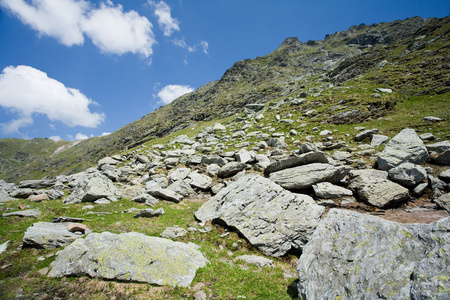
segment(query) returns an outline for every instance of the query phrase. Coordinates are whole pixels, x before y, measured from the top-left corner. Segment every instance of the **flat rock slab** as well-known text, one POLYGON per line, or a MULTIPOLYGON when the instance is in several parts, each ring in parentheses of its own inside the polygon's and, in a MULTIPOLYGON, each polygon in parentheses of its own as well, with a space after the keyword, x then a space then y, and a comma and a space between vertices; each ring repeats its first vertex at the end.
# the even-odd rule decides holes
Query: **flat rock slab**
MULTIPOLYGON (((35 223, 26 230, 23 239, 23 243, 24 247, 29 247, 43 249, 53 249, 63 247, 71 243, 75 240, 85 235, 73 233, 69 231, 66 223, 57 223, 43 222, 35 223)), ((86 228, 85 231, 86 233, 90 233, 92 231, 86 228)))
POLYGON ((407 162, 418 164, 424 163, 429 157, 428 151, 423 142, 414 130, 409 128, 403 130, 389 141, 382 152, 378 154, 377 161, 378 168, 382 170, 388 170, 401 164, 407 162))
POLYGON ((328 160, 324 153, 319 151, 317 152, 310 152, 302 154, 298 156, 294 156, 290 157, 271 163, 264 171, 266 176, 271 173, 279 171, 285 169, 303 165, 314 163, 328 163, 328 160))
POLYGON ((31 209, 27 210, 22 210, 9 213, 5 213, 1 216, 4 218, 10 217, 12 216, 27 217, 31 217, 36 218, 41 215, 41 211, 38 209, 31 209))
POLYGON ((253 255, 243 255, 236 257, 236 260, 241 260, 249 264, 254 265, 260 267, 273 267, 274 265, 272 260, 261 256, 253 255))
POLYGON ((450 259, 448 255, 450 251, 450 218, 443 219, 431 224, 403 224, 390 221, 377 217, 344 210, 332 209, 317 228, 308 244, 304 248, 299 260, 298 270, 299 274, 299 296, 303 299, 448 299, 450 287, 450 259))
POLYGON ((310 196, 291 193, 269 179, 260 176, 256 174, 246 174, 225 188, 201 206, 195 213, 195 217, 202 222, 213 220, 219 220, 239 230, 250 243, 267 255, 278 257, 284 255, 291 249, 301 249, 306 244, 317 225, 325 208, 318 206, 310 196))
POLYGON ((156 237, 152 237, 139 233, 134 232, 118 234, 104 232, 100 234, 96 233, 89 234, 85 239, 77 240, 63 250, 51 265, 52 269, 48 274, 49 277, 76 276, 85 275, 107 279, 125 281, 145 282, 151 284, 186 287, 190 285, 196 274, 198 268, 205 267, 208 261, 199 250, 197 246, 191 243, 187 244, 156 237))
POLYGON ((337 183, 343 179, 349 171, 351 167, 341 166, 336 167, 329 164, 321 163, 313 163, 305 165, 282 170, 270 174, 269 178, 286 189, 293 190, 301 190, 311 188, 315 184, 321 182, 325 182, 337 183))

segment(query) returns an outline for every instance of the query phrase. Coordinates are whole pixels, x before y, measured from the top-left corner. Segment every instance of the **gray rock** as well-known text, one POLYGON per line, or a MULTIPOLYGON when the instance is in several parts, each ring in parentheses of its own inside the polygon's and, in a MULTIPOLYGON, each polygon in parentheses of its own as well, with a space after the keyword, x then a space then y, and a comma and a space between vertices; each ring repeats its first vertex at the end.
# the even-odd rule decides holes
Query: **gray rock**
POLYGON ((301 249, 307 242, 318 223, 325 208, 316 205, 311 197, 304 195, 291 193, 268 179, 255 174, 245 174, 225 188, 201 206, 195 213, 195 217, 202 222, 217 220, 235 228, 253 245, 265 254, 277 257, 285 255, 290 249, 301 249))
POLYGON ((159 200, 152 196, 147 193, 143 193, 138 196, 132 199, 131 201, 132 201, 140 203, 144 203, 149 206, 153 206, 159 202, 159 200))
POLYGON ((156 210, 150 209, 144 209, 137 212, 133 217, 135 218, 144 217, 149 218, 153 217, 157 217, 165 214, 165 212, 163 208, 160 208, 156 210))
POLYGON ((432 160, 430 161, 435 164, 449 166, 450 164, 450 150, 446 150, 446 151, 439 153, 433 153, 431 156, 432 160))
POLYGON ((181 135, 179 136, 178 136, 173 140, 169 143, 172 144, 178 143, 182 144, 186 144, 190 145, 194 144, 194 141, 190 139, 187 135, 181 135))
POLYGON ((445 254, 450 252, 450 218, 446 218, 431 224, 401 224, 385 220, 377 217, 344 210, 332 209, 317 228, 308 244, 304 248, 299 260, 298 270, 299 276, 298 290, 300 299, 447 299, 450 287, 449 272, 449 256, 445 254))
POLYGON ((336 167, 329 164, 321 163, 313 163, 306 165, 300 166, 279 171, 270 174, 269 178, 286 189, 293 190, 299 190, 311 188, 314 184, 325 181, 333 183, 338 183, 346 176, 350 169, 348 166, 338 166, 336 167))
MULTIPOLYGON (((53 249, 63 247, 71 243, 75 240, 84 236, 68 231, 66 223, 57 223, 43 222, 35 223, 26 230, 23 239, 23 247, 29 247, 43 249, 53 249)), ((86 228, 86 233, 90 233, 92 231, 86 228)))
POLYGON ((168 177, 169 179, 169 183, 172 183, 176 181, 183 180, 188 176, 191 171, 191 169, 189 168, 178 168, 172 171, 171 171, 168 177))
POLYGON ((214 196, 215 195, 226 186, 224 183, 220 183, 213 185, 211 188, 211 192, 214 196))
POLYGON ((369 138, 375 134, 378 133, 378 129, 374 128, 374 129, 365 130, 359 133, 355 136, 354 140, 358 142, 362 141, 367 138, 369 138))
POLYGON ((443 171, 439 174, 439 178, 443 180, 443 181, 450 182, 450 169, 448 169, 443 171))
POLYGON ((241 149, 237 154, 236 152, 235 156, 236 161, 243 163, 250 163, 254 161, 255 157, 256 154, 254 152, 250 152, 244 149, 241 149))
POLYGON ((237 257, 236 256, 236 260, 241 260, 247 263, 248 264, 254 265, 260 267, 274 267, 273 261, 272 260, 261 256, 253 255, 242 255, 237 257))
POLYGON ((171 190, 184 197, 188 197, 196 195, 196 193, 192 188, 190 184, 185 181, 176 181, 166 188, 169 190, 171 190))
POLYGON ((210 176, 212 177, 216 176, 219 170, 220 170, 220 166, 217 164, 209 164, 211 165, 207 165, 206 169, 206 173, 210 176))
POLYGON ((98 161, 97 165, 98 169, 103 169, 101 168, 105 165, 110 165, 114 166, 118 164, 120 161, 115 159, 111 157, 106 157, 98 161))
POLYGON ((421 164, 427 160, 429 156, 426 148, 422 141, 413 129, 404 129, 389 141, 382 152, 378 154, 377 161, 378 168, 382 170, 388 170, 401 164, 406 162, 410 162, 416 164, 421 164))
POLYGON ((425 133, 418 136, 423 140, 425 140, 430 141, 435 139, 435 136, 431 133, 425 133))
POLYGON ((293 156, 271 163, 265 170, 265 174, 266 176, 271 173, 286 169, 313 163, 328 163, 328 159, 323 152, 308 152, 297 156, 293 156))
POLYGON ((167 228, 162 232, 160 236, 163 238, 171 239, 175 239, 179 237, 185 236, 187 233, 187 232, 184 228, 176 227, 170 227, 168 228, 167 228))
POLYGON ((320 150, 313 144, 308 142, 304 142, 306 143, 301 144, 300 149, 301 153, 316 152, 320 150))
POLYGON ((347 196, 352 196, 353 194, 351 190, 338 186, 328 182, 321 182, 312 186, 317 197, 322 199, 339 198, 347 196))
POLYGON ((442 121, 442 119, 438 117, 432 116, 426 116, 428 117, 424 117, 423 120, 427 121, 436 122, 442 121))
POLYGON ((148 193, 154 197, 173 202, 178 203, 183 199, 183 196, 171 190, 167 189, 158 188, 154 188, 149 190, 148 189, 148 193))
POLYGON ((386 179, 387 172, 367 169, 368 170, 363 170, 351 171, 349 174, 351 179, 349 187, 360 201, 363 201, 380 208, 394 207, 404 203, 410 200, 409 191, 400 185, 386 179))
POLYGON ((86 176, 78 181, 74 190, 63 202, 64 203, 68 204, 86 202, 93 202, 97 200, 102 198, 106 198, 111 201, 117 201, 121 196, 120 192, 109 178, 99 172, 95 172, 86 176))
POLYGON ((30 209, 28 210, 22 210, 3 214, 2 217, 5 218, 13 216, 24 217, 31 217, 36 218, 40 216, 41 215, 41 211, 38 209, 30 209))
POLYGON ((421 183, 414 188, 413 193, 412 191, 413 196, 418 197, 422 196, 425 192, 428 186, 428 183, 421 183))
POLYGON ((219 123, 215 123, 213 127, 213 131, 219 131, 226 130, 226 127, 223 125, 219 123))
POLYGON ((8 201, 12 199, 9 195, 9 194, 4 188, 0 186, 0 203, 2 203, 8 201))
POLYGON ((441 196, 436 199, 434 199, 434 202, 440 206, 442 208, 446 210, 446 211, 450 213, 450 193, 448 193, 441 196))
POLYGON ((447 186, 447 184, 443 181, 436 177, 432 175, 428 175, 429 181, 430 186, 432 190, 437 190, 435 189, 442 191, 446 190, 447 186))
POLYGON ((265 155, 263 154, 258 154, 255 156, 256 162, 256 167, 261 168, 259 169, 264 169, 268 167, 271 163, 270 159, 265 155))
POLYGON ((137 161, 143 164, 149 164, 150 162, 149 158, 148 157, 141 153, 137 155, 136 158, 137 161))
POLYGON ((36 189, 52 187, 56 182, 56 179, 52 178, 52 179, 43 178, 45 179, 33 180, 24 180, 19 183, 19 188, 29 188, 36 189))
POLYGON ((203 156, 201 160, 201 164, 206 165, 212 164, 216 164, 220 166, 224 166, 228 161, 225 159, 219 156, 209 155, 205 156, 203 156))
POLYGON ((198 250, 196 245, 177 242, 133 232, 120 234, 113 234, 106 231, 100 234, 94 233, 90 234, 84 239, 77 240, 62 251, 51 265, 52 269, 48 274, 49 277, 76 276, 84 274, 94 278, 100 278, 123 281, 145 282, 151 284, 186 287, 190 285, 198 268, 205 267, 208 261, 198 250))
POLYGON ((246 169, 247 165, 243 163, 239 162, 230 162, 225 165, 218 171, 218 175, 220 178, 224 178, 233 176, 242 171, 246 169))
POLYGON ((269 146, 276 148, 286 148, 287 146, 287 145, 284 138, 270 138, 266 141, 269 146))
POLYGON ((10 192, 9 193, 10 196, 14 198, 18 198, 25 199, 35 194, 35 190, 34 190, 30 188, 20 188, 13 190, 10 192))
POLYGON ((336 160, 341 161, 345 160, 350 159, 352 155, 348 152, 344 151, 335 151, 333 154, 332 158, 336 160))
POLYGON ((256 146, 260 149, 267 149, 269 147, 267 143, 265 141, 262 141, 258 142, 256 146))
POLYGON ((389 140, 389 137, 384 135, 373 134, 371 140, 371 147, 372 145, 374 147, 379 146, 385 143, 389 140))
POLYGON ((190 182, 190 185, 197 188, 204 190, 205 190, 211 187, 212 183, 212 179, 208 176, 201 174, 197 173, 199 172, 194 171, 189 174, 189 178, 192 179, 192 182, 190 182))
POLYGON ((431 144, 427 144, 426 147, 430 153, 431 152, 441 153, 447 150, 450 150, 450 141, 446 140, 446 141, 439 142, 431 144))
POLYGON ((427 172, 424 168, 419 165, 417 165, 410 163, 404 163, 394 168, 390 169, 388 173, 389 179, 402 185, 410 189, 412 189, 416 186, 424 181, 427 177, 427 172))

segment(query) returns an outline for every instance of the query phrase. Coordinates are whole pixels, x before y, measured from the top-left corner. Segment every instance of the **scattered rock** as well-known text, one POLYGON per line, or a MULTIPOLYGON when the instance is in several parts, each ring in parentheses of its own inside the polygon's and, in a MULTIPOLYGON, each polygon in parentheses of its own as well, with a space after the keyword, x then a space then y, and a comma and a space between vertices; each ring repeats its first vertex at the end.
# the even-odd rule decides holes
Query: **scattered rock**
POLYGON ((446 169, 448 170, 443 171, 439 174, 439 178, 443 180, 443 181, 450 182, 450 169, 446 169))
POLYGON ((424 181, 427 177, 427 173, 425 169, 419 165, 417 165, 410 163, 403 163, 396 167, 389 170, 389 179, 402 185, 410 189, 412 189, 424 181))
POLYGON ((165 214, 165 212, 163 208, 160 208, 156 210, 150 209, 144 209, 137 212, 133 217, 135 218, 144 217, 149 218, 153 217, 157 217, 165 214))
POLYGON ((292 156, 272 163, 266 168, 264 172, 267 177, 271 173, 286 169, 313 163, 328 163, 328 160, 324 153, 319 151, 315 151, 313 152, 309 152, 302 154, 298 156, 292 156))
POLYGON ((88 220, 82 218, 68 217, 61 216, 59 217, 55 217, 52 219, 52 223, 57 223, 70 222, 81 223, 88 220))
POLYGON ((424 117, 423 120, 433 122, 437 122, 442 121, 442 119, 438 117, 432 116, 426 116, 428 117, 424 117))
POLYGON ((378 129, 374 128, 374 129, 365 130, 359 133, 355 136, 354 140, 358 142, 363 141, 364 139, 372 137, 374 134, 378 133, 378 129))
POLYGON ((176 227, 170 227, 168 228, 167 228, 162 232, 160 236, 163 238, 171 239, 175 239, 179 237, 185 236, 187 233, 187 232, 184 228, 176 227))
POLYGON ((431 133, 425 133, 418 136, 423 140, 430 141, 435 139, 435 136, 431 133))
POLYGON ((389 140, 389 137, 384 135, 373 134, 371 140, 371 146, 376 147, 381 145, 385 143, 389 140))
POLYGON ((28 210, 22 210, 9 213, 5 213, 1 216, 4 218, 10 217, 12 216, 25 217, 31 217, 36 218, 40 216, 41 215, 41 211, 38 209, 30 209, 28 210))
POLYGON ((429 157, 427 149, 417 134, 413 129, 404 129, 389 141, 382 152, 378 154, 377 163, 379 169, 384 170, 388 170, 401 164, 407 162, 418 164, 425 162, 429 157))
POLYGON ((446 210, 446 211, 450 213, 450 193, 448 193, 441 196, 436 199, 434 199, 434 202, 440 206, 442 208, 446 210))
POLYGON ((273 262, 271 259, 265 258, 261 256, 253 255, 243 255, 236 257, 236 260, 241 260, 249 264, 257 266, 261 268, 262 267, 274 267, 273 262))
POLYGON ((5 251, 6 251, 9 241, 6 241, 6 242, 0 245, 0 254, 1 254, 5 251))
POLYGON ((113 202, 121 198, 120 192, 109 178, 98 172, 90 174, 86 174, 86 176, 81 178, 77 181, 76 186, 74 190, 62 203, 69 204, 85 202, 93 202, 101 198, 105 198, 113 202))
POLYGON ((232 162, 228 163, 221 168, 220 168, 218 172, 218 176, 221 178, 224 178, 233 176, 242 171, 246 169, 247 165, 245 163, 237 162, 232 162))
POLYGON ((36 180, 24 180, 19 183, 19 188, 25 188, 38 189, 51 187, 58 181, 54 178, 50 179, 46 178, 42 179, 36 180))
POLYGON ((190 182, 190 185, 197 188, 204 190, 208 189, 211 187, 212 183, 212 179, 208 176, 195 172, 191 172, 189 175, 189 178, 192 179, 192 182, 190 182))
POLYGON ((300 257, 298 266, 299 278, 298 290, 300 298, 309 299, 440 299, 448 298, 450 286, 448 267, 449 263, 447 254, 450 250, 450 218, 446 218, 431 224, 402 224, 389 221, 377 217, 344 210, 332 209, 318 227, 300 257))
POLYGON ((173 183, 169 186, 166 188, 169 190, 171 190, 184 197, 188 197, 196 195, 196 193, 192 188, 190 184, 183 180, 180 180, 173 183))
POLYGON ((335 198, 339 198, 347 196, 351 196, 353 195, 352 191, 342 187, 333 184, 328 182, 321 182, 312 186, 317 197, 320 198, 326 199, 335 198))
POLYGON ((367 169, 365 170, 352 170, 349 174, 351 179, 349 187, 355 194, 358 199, 380 208, 394 207, 404 203, 410 199, 408 188, 407 189, 398 184, 386 179, 388 174, 384 171, 367 169))
POLYGON ((31 202, 41 202, 45 200, 49 200, 49 199, 48 195, 44 194, 41 194, 37 195, 33 195, 28 198, 31 202))
POLYGON ((158 188, 154 188, 149 190, 148 189, 148 193, 154 197, 169 201, 176 202, 176 203, 180 202, 183 198, 183 196, 171 190, 167 189, 158 188))
POLYGON ((118 234, 104 232, 100 234, 96 233, 89 234, 85 239, 79 239, 64 249, 50 266, 52 268, 48 275, 50 277, 77 276, 85 274, 94 278, 101 278, 113 280, 143 282, 152 284, 185 287, 189 286, 194 278, 198 268, 205 267, 208 261, 201 253, 196 245, 182 243, 156 237, 152 237, 139 233, 134 232, 118 234))
POLYGON ((347 174, 349 172, 350 168, 346 166, 340 166, 336 167, 329 164, 321 163, 314 163, 306 165, 300 166, 282 170, 270 174, 269 178, 284 188, 291 190, 301 190, 311 188, 314 184, 325 181, 333 183, 337 183, 343 179, 347 174))
MULTIPOLYGON (((59 223, 39 222, 35 223, 26 230, 23 239, 23 246, 28 247, 44 249, 53 249, 63 247, 71 243, 78 238, 83 236, 69 231, 66 223, 59 223)), ((85 229, 86 233, 92 232, 89 229, 85 229)))
POLYGON ((68 224, 67 225, 67 230, 70 232, 80 232, 84 234, 87 228, 86 225, 78 223, 70 223, 68 224))
POLYGON ((149 206, 153 206, 159 202, 159 200, 152 196, 147 193, 143 193, 138 196, 130 200, 139 203, 144 203, 149 206))
POLYGON ((316 205, 311 197, 304 195, 291 193, 268 179, 255 174, 245 174, 225 188, 201 206, 195 213, 195 217, 202 222, 217 220, 235 228, 253 245, 267 255, 278 257, 284 255, 291 249, 300 249, 305 245, 318 223, 324 208, 316 205))

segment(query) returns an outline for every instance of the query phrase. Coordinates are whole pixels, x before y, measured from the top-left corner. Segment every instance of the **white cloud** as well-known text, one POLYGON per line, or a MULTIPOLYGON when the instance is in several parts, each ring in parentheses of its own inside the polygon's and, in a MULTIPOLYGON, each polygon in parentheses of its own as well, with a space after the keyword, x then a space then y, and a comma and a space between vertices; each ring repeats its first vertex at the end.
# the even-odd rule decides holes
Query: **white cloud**
POLYGON ((101 135, 102 137, 105 136, 112 134, 109 132, 103 132, 101 135))
POLYGON ((168 104, 170 103, 177 98, 187 93, 193 92, 194 90, 193 88, 187 85, 167 85, 159 92, 157 94, 163 104, 168 104))
POLYGON ((90 138, 86 135, 81 133, 77 133, 75 137, 75 140, 84 140, 90 138))
POLYGON ((68 46, 83 44, 84 40, 83 33, 80 26, 84 14, 90 5, 83 0, 76 1, 72 0, 34 0, 30 1, 20 0, 0 0, 0 5, 7 9, 19 18, 23 23, 27 24, 40 33, 38 34, 51 36, 55 38, 61 43, 68 46))
POLYGON ((59 136, 50 136, 49 139, 53 140, 53 141, 57 142, 63 139, 59 136))
POLYGON ((200 48, 202 51, 202 52, 208 55, 208 49, 209 45, 207 41, 199 41, 201 42, 195 45, 191 46, 190 46, 185 42, 184 38, 182 39, 176 39, 172 40, 172 42, 173 44, 182 48, 185 48, 189 51, 187 52, 193 53, 199 50, 200 48))
POLYGON ((82 24, 83 29, 92 40, 94 44, 104 52, 106 52, 120 55, 129 52, 142 55, 148 58, 152 53, 152 47, 156 42, 152 29, 152 25, 148 19, 139 15, 136 11, 131 11, 124 13, 122 5, 112 6, 111 1, 106 4, 102 3, 99 8, 90 12, 85 20, 82 24))
POLYGON ((0 105, 11 112, 17 114, 17 118, 7 123, 2 123, 1 128, 4 133, 18 133, 20 128, 26 127, 33 124, 33 114, 45 114, 51 122, 59 121, 71 127, 80 126, 94 128, 104 121, 105 117, 104 113, 95 113, 90 111, 89 106, 96 103, 85 96, 79 90, 67 87, 62 83, 54 79, 48 77, 46 73, 28 66, 20 66, 14 67, 10 66, 5 68, 0 75, 0 105))
POLYGON ((158 24, 163 31, 164 35, 165 36, 169 36, 175 31, 180 31, 179 22, 179 21, 171 16, 171 9, 169 5, 163 1, 161 1, 158 3, 150 0, 147 2, 155 8, 155 9, 154 13, 158 19, 158 24))
POLYGON ((100 8, 94 8, 90 1, 80 0, 0 0, 0 5, 15 15, 24 23, 29 25, 41 35, 47 35, 55 38, 61 43, 68 46, 84 44, 84 35, 85 33, 101 51, 121 55, 128 52, 142 55, 147 58, 152 54, 152 47, 156 42, 152 29, 152 23, 145 17, 141 16, 135 11, 124 12, 121 5, 114 6, 110 0, 100 4, 100 8))

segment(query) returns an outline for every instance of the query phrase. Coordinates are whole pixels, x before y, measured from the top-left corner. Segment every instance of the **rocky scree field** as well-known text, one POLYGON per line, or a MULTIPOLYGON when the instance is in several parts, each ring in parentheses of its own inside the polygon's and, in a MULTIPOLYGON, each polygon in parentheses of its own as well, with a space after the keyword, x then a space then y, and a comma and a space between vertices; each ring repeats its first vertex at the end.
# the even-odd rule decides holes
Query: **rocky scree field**
POLYGON ((97 138, 75 144, 37 139, 30 141, 1 141, 5 172, 15 165, 21 170, 0 182, 1 233, 0 246, 0 296, 5 299, 300 299, 444 299, 450 297, 449 226, 450 136, 448 82, 448 19, 411 19, 388 23, 354 26, 347 31, 329 35, 322 41, 301 42, 290 37, 274 52, 264 57, 238 62, 220 79, 123 128, 107 139, 97 138), (29 143, 47 145, 40 153, 30 152, 29 143), (89 153, 90 165, 84 166, 76 156, 89 153), (185 104, 186 112, 175 121, 168 117, 179 113, 185 104), (11 142, 22 146, 20 155, 11 150, 11 142), (218 119, 226 111, 227 118, 218 119))

